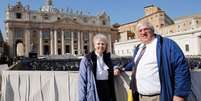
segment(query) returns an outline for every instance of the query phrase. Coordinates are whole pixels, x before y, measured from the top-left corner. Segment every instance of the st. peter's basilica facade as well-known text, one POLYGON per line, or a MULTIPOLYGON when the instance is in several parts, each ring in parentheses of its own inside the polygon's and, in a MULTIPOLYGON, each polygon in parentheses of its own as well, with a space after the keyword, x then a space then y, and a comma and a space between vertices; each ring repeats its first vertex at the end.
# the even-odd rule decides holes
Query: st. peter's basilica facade
POLYGON ((92 39, 95 34, 100 33, 104 34, 108 36, 109 46, 109 51, 112 51, 112 39, 111 35, 115 33, 112 29, 110 22, 110 17, 104 12, 99 13, 95 17, 88 14, 85 14, 81 11, 74 11, 70 9, 63 9, 59 10, 53 6, 52 0, 45 0, 44 4, 40 10, 31 10, 29 6, 25 6, 20 3, 22 2, 17 2, 16 5, 9 6, 6 10, 5 29, 7 35, 7 39, 9 47, 9 53, 10 57, 21 56, 28 56, 30 52, 38 53, 38 56, 51 55, 59 55, 68 54, 79 55, 83 55, 93 50, 93 43, 92 39))

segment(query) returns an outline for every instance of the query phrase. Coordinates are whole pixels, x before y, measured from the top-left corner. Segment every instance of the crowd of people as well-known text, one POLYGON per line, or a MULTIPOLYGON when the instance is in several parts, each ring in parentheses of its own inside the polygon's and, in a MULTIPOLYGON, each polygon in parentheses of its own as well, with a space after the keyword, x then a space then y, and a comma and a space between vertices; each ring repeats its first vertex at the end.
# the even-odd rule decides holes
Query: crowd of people
POLYGON ((21 60, 13 69, 18 70, 35 70, 50 71, 78 71, 79 69, 79 65, 80 59, 72 60, 54 60, 38 59, 23 59, 25 60, 21 60))
MULTIPOLYGON (((20 67, 15 67, 15 69, 26 70, 57 70, 65 71, 67 70, 78 71, 79 69, 79 67, 80 59, 68 60, 70 59, 59 60, 55 59, 55 60, 36 59, 26 59, 22 60, 20 61, 22 62, 18 63, 24 65, 20 67)), ((187 58, 188 64, 190 69, 193 70, 201 69, 201 58, 197 58, 189 57, 187 58)), ((123 66, 120 68, 124 68, 125 67, 127 62, 129 61, 130 57, 119 57, 117 58, 112 58, 113 67, 114 66, 123 66)), ((9 61, 4 58, 1 58, 0 63, 0 64, 10 64, 9 67, 12 63, 11 62, 9 63, 9 61)))
POLYGON ((188 63, 191 70, 194 70, 201 69, 201 58, 187 58, 188 63))

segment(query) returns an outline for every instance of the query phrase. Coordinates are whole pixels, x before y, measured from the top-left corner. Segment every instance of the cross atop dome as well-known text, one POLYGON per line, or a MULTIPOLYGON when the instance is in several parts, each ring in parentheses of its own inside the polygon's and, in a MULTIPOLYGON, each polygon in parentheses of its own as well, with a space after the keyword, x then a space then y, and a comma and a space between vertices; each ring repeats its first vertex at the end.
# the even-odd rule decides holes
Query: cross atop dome
POLYGON ((50 12, 57 12, 59 11, 55 8, 54 8, 52 0, 45 0, 45 5, 43 5, 41 11, 50 12))

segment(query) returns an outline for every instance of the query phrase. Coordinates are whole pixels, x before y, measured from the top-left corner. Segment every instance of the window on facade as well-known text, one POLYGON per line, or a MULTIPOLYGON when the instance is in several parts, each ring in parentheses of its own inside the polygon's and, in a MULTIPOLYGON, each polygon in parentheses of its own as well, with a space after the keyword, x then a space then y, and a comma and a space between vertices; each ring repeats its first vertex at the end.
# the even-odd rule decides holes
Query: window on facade
POLYGON ((77 50, 78 48, 78 46, 76 45, 74 45, 74 49, 77 50))
POLYGON ((74 34, 73 37, 74 39, 78 39, 78 33, 76 32, 72 33, 74 34))
POLYGON ((60 20, 62 18, 58 17, 57 16, 57 20, 60 20))
POLYGON ((31 17, 35 20, 36 18, 36 16, 31 17))
POLYGON ((92 23, 95 24, 95 21, 93 19, 92 23))
POLYGON ((85 44, 89 43, 87 42, 89 41, 84 41, 85 44))
POLYGON ((87 48, 88 50, 88 46, 84 46, 85 51, 87 48))
POLYGON ((71 37, 71 33, 69 32, 65 32, 64 35, 64 39, 70 39, 71 37))
POLYGON ((66 38, 65 43, 69 43, 70 44, 71 43, 71 39, 67 39, 66 38))
POLYGON ((48 45, 44 45, 43 49, 44 47, 43 54, 45 55, 49 55, 49 50, 50 52, 49 47, 48 45))
POLYGON ((189 44, 186 44, 185 47, 186 52, 189 52, 189 44))
POLYGON ((47 20, 49 19, 48 16, 45 16, 44 19, 47 20))
POLYGON ((33 33, 36 33, 38 31, 34 30, 33 33))
POLYGON ((57 39, 60 40, 61 40, 62 33, 60 32, 62 31, 58 31, 57 34, 57 39))
POLYGON ((191 24, 191 21, 188 23, 191 24))
POLYGON ((70 45, 66 45, 65 48, 65 53, 70 53, 70 45))
POLYGON ((106 25, 106 21, 103 20, 102 23, 102 25, 106 25))
POLYGON ((127 54, 131 53, 130 52, 128 48, 127 50, 127 54))
POLYGON ((48 40, 44 40, 44 43, 48 43, 48 40))
POLYGON ((198 22, 200 21, 196 21, 196 24, 200 23, 198 22))
POLYGON ((43 17, 44 20, 48 20, 49 18, 47 14, 46 13, 43 17))
POLYGON ((83 36, 84 40, 88 40, 89 38, 89 34, 87 33, 83 33, 83 36))
POLYGON ((16 35, 15 33, 16 37, 15 35, 16 39, 22 39, 23 37, 23 31, 16 31, 16 35))
POLYGON ((77 56, 78 52, 78 51, 74 51, 74 52, 77 56))
POLYGON ((22 18, 22 14, 20 13, 16 13, 16 17, 17 19, 21 19, 22 18))
POLYGON ((86 24, 88 21, 86 17, 85 16, 83 20, 86 24))
POLYGON ((49 37, 50 39, 49 32, 43 32, 42 36, 44 40, 45 39, 49 39, 49 37))
POLYGON ((58 54, 61 55, 61 48, 58 48, 58 54))

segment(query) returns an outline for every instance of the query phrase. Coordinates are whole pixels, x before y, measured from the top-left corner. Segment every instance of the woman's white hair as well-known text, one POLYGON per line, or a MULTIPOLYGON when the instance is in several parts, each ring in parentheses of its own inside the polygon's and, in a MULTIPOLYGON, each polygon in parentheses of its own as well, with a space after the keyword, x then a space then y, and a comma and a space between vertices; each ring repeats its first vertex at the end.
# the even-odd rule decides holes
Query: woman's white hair
POLYGON ((99 33, 100 34, 96 34, 93 38, 93 41, 95 44, 96 40, 101 40, 102 41, 107 45, 108 44, 108 40, 106 36, 106 35, 99 33))
POLYGON ((93 45, 95 45, 96 41, 100 40, 104 42, 106 45, 106 49, 105 50, 107 53, 108 49, 108 37, 107 39, 106 35, 99 33, 100 34, 96 34, 93 38, 93 45))

